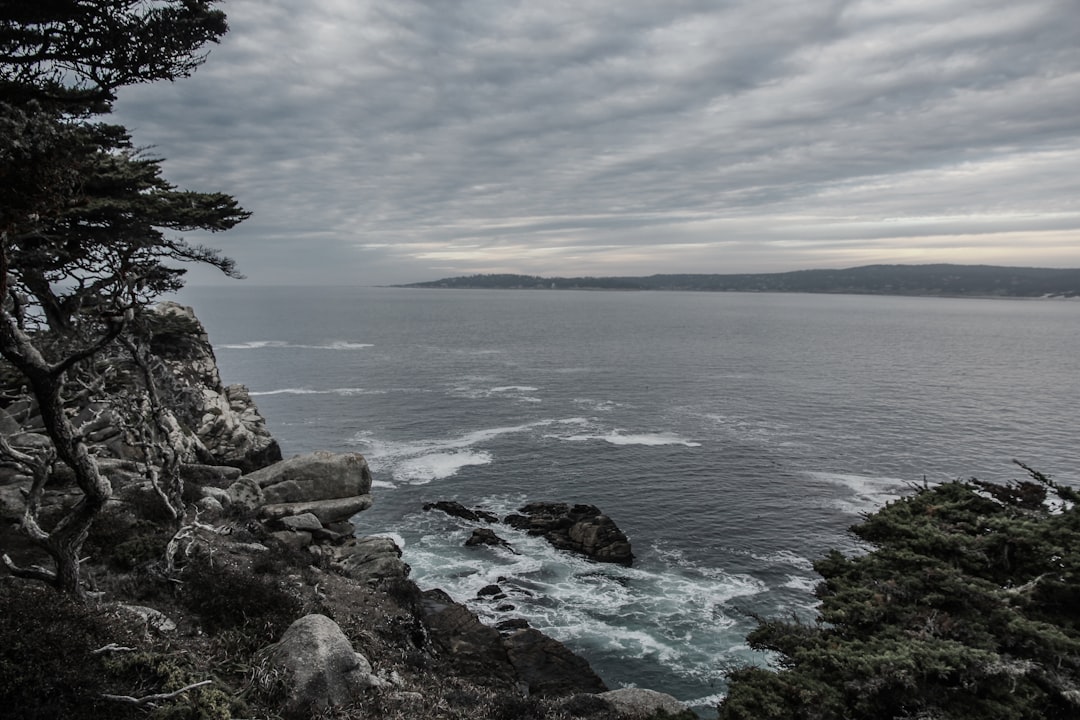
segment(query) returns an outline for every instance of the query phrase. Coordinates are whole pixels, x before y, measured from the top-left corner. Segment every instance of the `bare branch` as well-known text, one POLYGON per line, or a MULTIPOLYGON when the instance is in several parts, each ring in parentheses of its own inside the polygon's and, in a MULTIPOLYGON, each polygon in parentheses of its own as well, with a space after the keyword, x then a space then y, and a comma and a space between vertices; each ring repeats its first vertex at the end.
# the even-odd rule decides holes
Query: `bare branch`
POLYGON ((56 584, 58 575, 54 572, 40 566, 36 565, 25 567, 16 565, 6 553, 1 558, 4 565, 13 576, 25 579, 40 581, 49 584, 56 584))
POLYGON ((205 680, 187 686, 178 690, 168 693, 161 693, 149 695, 137 698, 130 696, 102 694, 102 698, 142 706, 151 705, 160 701, 173 699, 184 693, 196 688, 205 686, 213 683, 213 680, 205 680))
POLYGON ((100 655, 113 652, 132 652, 136 651, 136 648, 121 646, 115 643, 111 643, 90 652, 93 655, 100 655))

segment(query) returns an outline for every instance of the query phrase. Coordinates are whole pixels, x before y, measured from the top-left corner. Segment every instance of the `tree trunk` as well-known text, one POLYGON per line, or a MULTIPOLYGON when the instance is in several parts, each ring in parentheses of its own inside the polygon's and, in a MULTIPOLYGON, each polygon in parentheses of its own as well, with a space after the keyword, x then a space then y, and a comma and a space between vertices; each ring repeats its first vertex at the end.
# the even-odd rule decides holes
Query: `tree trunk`
POLYGON ((58 457, 71 468, 83 496, 39 542, 54 560, 56 566, 54 574, 35 569, 22 572, 12 568, 14 574, 50 582, 63 592, 77 596, 82 596, 79 565, 81 549, 94 519, 111 496, 112 490, 108 479, 102 476, 82 437, 77 434, 63 408, 64 373, 51 366, 34 346, 30 338, 6 311, 0 311, 0 353, 17 367, 28 379, 38 404, 46 431, 52 440, 58 457))

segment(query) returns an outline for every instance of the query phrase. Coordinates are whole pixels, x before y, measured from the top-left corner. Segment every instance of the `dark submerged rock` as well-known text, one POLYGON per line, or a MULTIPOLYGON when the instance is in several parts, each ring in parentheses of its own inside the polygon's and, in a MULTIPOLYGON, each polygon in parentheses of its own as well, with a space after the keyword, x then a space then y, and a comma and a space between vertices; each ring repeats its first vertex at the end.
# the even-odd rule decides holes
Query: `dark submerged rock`
POLYGON ((480 528, 473 531, 472 535, 464 542, 465 546, 483 546, 503 547, 517 554, 507 541, 500 537, 491 530, 486 528, 480 528))
POLYGON ((464 519, 471 522, 498 522, 498 517, 494 514, 484 510, 467 508, 459 502, 442 500, 431 503, 426 503, 422 506, 424 511, 439 510, 453 517, 464 519))
POLYGON ((593 505, 543 502, 535 502, 518 509, 521 514, 508 515, 504 522, 512 527, 545 537, 554 547, 579 553, 599 562, 608 562, 630 566, 633 560, 633 553, 628 539, 612 520, 593 505))

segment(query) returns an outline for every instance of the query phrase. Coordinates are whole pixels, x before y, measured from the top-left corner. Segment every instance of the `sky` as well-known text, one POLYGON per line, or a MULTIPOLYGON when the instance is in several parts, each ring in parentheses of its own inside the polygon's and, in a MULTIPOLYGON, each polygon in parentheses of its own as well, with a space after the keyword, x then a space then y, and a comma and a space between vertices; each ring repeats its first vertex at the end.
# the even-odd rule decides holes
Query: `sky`
MULTIPOLYGON (((227 0, 230 29, 192 78, 122 89, 114 114, 152 154, 165 158, 165 175, 181 188, 232 193, 254 217, 227 233, 186 238, 223 249, 252 283, 385 285, 483 273, 580 276, 766 272, 873 264, 946 262, 1080 268, 1080 5, 1074 0, 311 0, 227 0)), ((194 272, 192 284, 217 281, 209 272, 194 272)))

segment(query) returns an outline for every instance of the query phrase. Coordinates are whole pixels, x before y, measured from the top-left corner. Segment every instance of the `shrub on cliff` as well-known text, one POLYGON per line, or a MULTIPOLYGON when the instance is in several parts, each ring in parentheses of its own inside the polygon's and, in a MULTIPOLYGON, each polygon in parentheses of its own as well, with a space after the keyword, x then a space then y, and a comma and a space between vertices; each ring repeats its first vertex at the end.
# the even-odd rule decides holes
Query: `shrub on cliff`
POLYGON ((4 583, 0 585, 0 709, 22 720, 71 718, 123 720, 140 716, 140 712, 104 698, 103 693, 113 692, 103 667, 104 658, 92 652, 110 643, 128 644, 132 638, 122 632, 99 611, 77 605, 69 599, 40 588, 4 583))
POLYGON ((203 555, 197 555, 183 570, 180 600, 187 607, 199 615, 204 629, 211 634, 240 629, 254 647, 275 641, 292 622, 304 614, 303 603, 297 594, 287 589, 282 578, 276 575, 251 572, 203 555))
POLYGON ((731 674, 729 695, 719 709, 722 720, 933 718, 1000 718, 1066 720, 1080 716, 1080 529, 1079 494, 1026 467, 1031 479, 1007 486, 971 481, 920 488, 911 496, 889 504, 853 528, 854 534, 874 548, 868 554, 850 558, 834 551, 814 565, 824 579, 816 591, 821 603, 819 621, 813 625, 781 620, 766 621, 748 637, 752 647, 779 653, 779 671, 748 667, 731 674))

